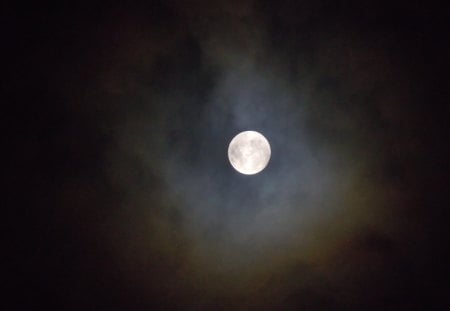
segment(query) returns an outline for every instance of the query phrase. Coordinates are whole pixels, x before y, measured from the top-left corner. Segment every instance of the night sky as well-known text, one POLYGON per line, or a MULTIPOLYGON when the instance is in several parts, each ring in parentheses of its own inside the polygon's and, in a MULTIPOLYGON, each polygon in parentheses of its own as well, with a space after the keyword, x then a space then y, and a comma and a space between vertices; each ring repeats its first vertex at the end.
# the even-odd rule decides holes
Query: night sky
POLYGON ((14 309, 79 310, 450 310, 449 160, 448 101, 449 97, 450 11, 429 2, 406 2, 352 1, 345 4, 334 1, 169 1, 133 5, 105 5, 94 1, 88 5, 22 6, 2 5, 3 95, 2 129, 7 138, 3 168, 5 213, 3 265, 7 272, 2 281, 14 309), (228 162, 227 147, 233 136, 246 129, 261 132, 271 143, 272 156, 266 170, 250 176, 237 173, 228 162))

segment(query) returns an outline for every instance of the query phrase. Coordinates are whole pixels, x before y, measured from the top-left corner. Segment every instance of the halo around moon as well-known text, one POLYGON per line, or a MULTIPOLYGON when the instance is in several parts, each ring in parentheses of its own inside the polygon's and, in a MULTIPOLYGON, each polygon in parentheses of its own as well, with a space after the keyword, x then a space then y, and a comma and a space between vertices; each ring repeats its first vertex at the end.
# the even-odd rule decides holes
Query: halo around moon
POLYGON ((262 171, 267 165, 271 156, 271 149, 268 141, 261 133, 254 131, 244 131, 235 136, 231 141, 228 148, 228 158, 233 168, 241 174, 250 175, 256 174, 262 171))

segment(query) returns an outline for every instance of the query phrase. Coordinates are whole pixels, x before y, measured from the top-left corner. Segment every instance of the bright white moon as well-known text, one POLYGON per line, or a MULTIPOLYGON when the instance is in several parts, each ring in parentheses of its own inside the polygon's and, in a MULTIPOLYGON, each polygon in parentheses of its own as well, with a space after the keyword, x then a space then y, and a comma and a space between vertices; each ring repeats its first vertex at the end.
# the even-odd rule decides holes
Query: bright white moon
POLYGON ((228 157, 230 162, 234 169, 243 174, 247 175, 251 175, 261 172, 267 165, 271 156, 271 151, 269 142, 263 135, 255 131, 244 131, 235 136, 231 141, 228 148, 228 157))

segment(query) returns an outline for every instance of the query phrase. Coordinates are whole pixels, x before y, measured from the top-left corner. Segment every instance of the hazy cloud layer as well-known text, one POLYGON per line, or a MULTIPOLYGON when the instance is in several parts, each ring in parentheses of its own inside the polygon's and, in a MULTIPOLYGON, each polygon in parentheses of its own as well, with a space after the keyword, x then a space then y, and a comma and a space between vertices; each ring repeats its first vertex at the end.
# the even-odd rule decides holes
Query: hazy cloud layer
MULTIPOLYGON (((58 193, 53 221, 66 231, 64 241, 75 239, 79 256, 70 258, 81 267, 70 272, 73 287, 83 292, 87 282, 90 295, 98 297, 98 306, 104 306, 103 299, 118 307, 131 308, 175 306, 181 308, 227 309, 358 309, 387 300, 404 307, 409 290, 399 291, 408 281, 420 279, 413 272, 416 267, 430 262, 418 250, 427 243, 427 228, 433 216, 422 222, 428 203, 421 179, 430 177, 436 168, 427 165, 424 126, 431 124, 422 107, 426 86, 421 85, 420 75, 428 72, 425 65, 410 66, 423 52, 410 39, 408 20, 415 16, 414 8, 398 10, 406 15, 403 26, 394 27, 390 18, 379 20, 384 11, 379 5, 351 5, 345 10, 327 2, 299 3, 292 1, 274 5, 269 1, 219 1, 214 3, 173 1, 163 4, 152 3, 135 9, 109 8, 89 20, 82 40, 75 38, 69 54, 54 64, 54 71, 48 78, 56 88, 55 94, 64 104, 60 108, 68 117, 56 124, 62 128, 48 143, 65 159, 48 181, 58 193), (227 159, 227 145, 237 132, 254 129, 264 134, 271 144, 272 157, 265 171, 253 176, 243 176, 233 170, 227 159), (74 276, 90 269, 97 270, 84 281, 74 276), (404 57, 405 49, 414 51, 404 57), (113 292, 118 296, 108 300, 113 292)), ((77 294, 68 293, 68 300, 76 301, 77 294)))

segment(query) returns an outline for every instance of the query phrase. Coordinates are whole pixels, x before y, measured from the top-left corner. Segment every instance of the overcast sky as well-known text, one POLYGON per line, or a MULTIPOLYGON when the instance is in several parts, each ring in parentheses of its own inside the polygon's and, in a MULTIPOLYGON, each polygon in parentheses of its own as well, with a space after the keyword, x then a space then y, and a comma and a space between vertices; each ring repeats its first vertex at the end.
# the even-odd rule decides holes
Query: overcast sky
POLYGON ((9 226, 11 250, 6 257, 13 270, 10 287, 25 304, 51 306, 59 310, 102 309, 308 310, 387 310, 436 309, 448 307, 448 186, 448 138, 444 114, 448 93, 448 42, 449 16, 443 8, 415 3, 382 5, 377 2, 340 5, 331 1, 191 1, 151 1, 141 6, 74 6, 11 8, 6 9, 8 57, 6 90, 11 110, 4 124, 12 142, 12 165, 6 164, 12 187, 6 201, 16 207, 9 226), (250 176, 238 174, 228 162, 227 149, 232 137, 243 130, 259 130, 271 143, 272 156, 266 170, 250 176))

